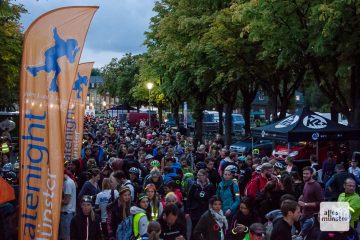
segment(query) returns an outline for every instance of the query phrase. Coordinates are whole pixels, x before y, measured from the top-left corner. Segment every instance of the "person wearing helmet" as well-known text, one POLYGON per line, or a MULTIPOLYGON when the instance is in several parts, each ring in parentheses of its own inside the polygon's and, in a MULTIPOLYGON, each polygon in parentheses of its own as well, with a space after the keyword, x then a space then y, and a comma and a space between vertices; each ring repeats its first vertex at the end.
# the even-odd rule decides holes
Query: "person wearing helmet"
POLYGON ((134 188, 134 189, 135 199, 137 195, 137 193, 142 193, 142 181, 140 179, 140 170, 137 168, 133 167, 129 169, 129 179, 134 188))
POLYGON ((149 184, 151 183, 155 185, 159 193, 162 194, 163 190, 163 178, 160 171, 157 167, 153 167, 153 168, 150 172, 145 178, 143 186, 144 188, 149 184))
POLYGON ((7 163, 3 165, 2 169, 3 173, 4 173, 8 172, 13 171, 13 165, 11 163, 7 163))
POLYGON ((197 172, 201 169, 206 169, 206 165, 205 162, 201 161, 199 162, 197 162, 195 168, 196 168, 196 172, 197 172))
POLYGON ((159 169, 160 167, 160 162, 157 160, 152 160, 150 163, 151 170, 152 169, 155 167, 159 169))
POLYGON ((235 176, 239 173, 239 168, 235 165, 228 165, 225 169, 225 171, 229 171, 230 172, 235 176))
POLYGON ((273 170, 274 175, 279 176, 277 175, 281 175, 281 173, 285 170, 285 166, 281 163, 280 162, 276 162, 274 165, 274 172, 273 170))
POLYGON ((226 217, 230 220, 231 218, 235 213, 239 206, 240 202, 240 194, 239 187, 236 180, 235 182, 233 179, 234 177, 234 173, 238 170, 232 166, 234 165, 229 165, 229 166, 225 168, 222 178, 221 182, 219 184, 217 189, 216 194, 222 201, 222 209, 226 217))

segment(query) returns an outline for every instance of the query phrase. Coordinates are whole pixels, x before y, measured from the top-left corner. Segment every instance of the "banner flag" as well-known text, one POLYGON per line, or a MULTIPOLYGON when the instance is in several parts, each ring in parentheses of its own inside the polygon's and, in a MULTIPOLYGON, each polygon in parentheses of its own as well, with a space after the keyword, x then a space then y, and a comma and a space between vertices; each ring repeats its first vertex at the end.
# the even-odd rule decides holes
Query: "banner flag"
POLYGON ((70 161, 73 159, 78 159, 81 155, 81 151, 83 136, 84 119, 85 111, 85 107, 92 68, 95 62, 89 62, 87 63, 83 63, 78 65, 78 70, 72 90, 69 106, 67 113, 66 121, 65 134, 65 146, 64 155, 65 161, 70 161))
POLYGON ((35 20, 25 32, 21 70, 20 93, 20 157, 21 161, 20 170, 20 205, 19 228, 19 239, 58 239, 58 235, 64 170, 65 123, 70 97, 86 35, 91 21, 98 7, 86 7, 67 7, 53 10, 44 14, 35 20))

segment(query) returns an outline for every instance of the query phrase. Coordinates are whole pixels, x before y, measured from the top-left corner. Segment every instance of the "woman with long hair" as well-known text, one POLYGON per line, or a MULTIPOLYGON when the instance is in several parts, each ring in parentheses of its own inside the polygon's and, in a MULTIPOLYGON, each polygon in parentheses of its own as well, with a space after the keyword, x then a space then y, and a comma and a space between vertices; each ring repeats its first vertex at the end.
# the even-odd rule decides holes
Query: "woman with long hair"
POLYGON ((201 217, 194 230, 193 237, 194 239, 211 240, 225 240, 225 234, 228 228, 228 223, 226 217, 223 213, 222 209, 222 202, 220 198, 214 195, 209 201, 209 210, 204 213, 201 217))
POLYGON ((127 187, 121 187, 119 190, 119 196, 114 202, 109 204, 107 208, 107 223, 108 235, 110 239, 115 238, 118 225, 126 218, 130 216, 131 200, 131 193, 129 188, 127 187))
POLYGON ((148 184, 145 188, 145 192, 149 199, 150 206, 151 212, 151 220, 157 220, 160 215, 162 214, 163 210, 163 206, 157 193, 156 188, 154 184, 148 184))
POLYGON ((230 225, 229 226, 229 232, 228 230, 226 239, 233 240, 239 239, 243 239, 248 231, 251 224, 255 222, 257 222, 258 218, 254 212, 254 207, 253 200, 250 198, 246 196, 242 198, 240 203, 239 208, 236 212, 233 217, 230 225))
MULTIPOLYGON (((102 182, 102 192, 98 193, 96 197, 95 204, 95 210, 99 212, 100 212, 101 217, 101 221, 102 231, 105 237, 107 238, 107 222, 106 224, 107 216, 107 206, 111 197, 111 192, 110 179, 108 178, 104 178, 102 182)), ((118 199, 119 194, 117 190, 114 190, 114 197, 118 199)))

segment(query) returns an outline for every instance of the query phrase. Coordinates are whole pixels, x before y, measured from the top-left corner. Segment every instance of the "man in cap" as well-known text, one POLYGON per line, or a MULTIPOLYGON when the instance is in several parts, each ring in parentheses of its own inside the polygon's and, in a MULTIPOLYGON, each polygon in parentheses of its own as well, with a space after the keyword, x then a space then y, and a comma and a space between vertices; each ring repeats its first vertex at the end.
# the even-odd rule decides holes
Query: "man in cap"
POLYGON ((70 229, 71 233, 71 239, 79 239, 96 240, 101 239, 100 219, 98 215, 95 214, 92 208, 92 196, 84 195, 80 201, 81 205, 81 212, 75 215, 75 216, 71 221, 70 229))

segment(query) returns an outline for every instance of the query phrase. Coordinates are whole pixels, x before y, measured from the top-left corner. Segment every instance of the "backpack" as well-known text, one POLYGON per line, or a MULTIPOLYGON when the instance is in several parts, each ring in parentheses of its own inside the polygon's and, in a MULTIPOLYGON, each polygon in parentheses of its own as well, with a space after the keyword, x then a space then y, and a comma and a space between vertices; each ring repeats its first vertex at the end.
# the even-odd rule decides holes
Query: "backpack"
POLYGON ((247 197, 247 194, 249 187, 254 179, 255 180, 256 180, 257 185, 256 196, 257 197, 261 191, 260 190, 260 180, 259 176, 255 176, 257 177, 255 178, 251 180, 250 180, 245 189, 245 194, 247 197))
POLYGON ((142 212, 130 216, 125 219, 118 225, 116 233, 116 239, 118 240, 122 240, 124 239, 129 240, 133 240, 138 238, 136 237, 139 237, 138 227, 134 227, 137 226, 139 223, 140 219, 142 216, 146 216, 145 213, 140 213, 142 212), (137 228, 137 233, 136 231, 137 228))
POLYGON ((194 175, 191 173, 186 173, 186 175, 185 173, 181 182, 181 187, 182 191, 185 196, 188 196, 191 186, 196 182, 194 178, 194 175))
POLYGON ((236 183, 237 181, 233 179, 233 181, 231 185, 229 186, 231 193, 233 201, 234 203, 236 200, 235 198, 236 194, 234 188, 235 181, 236 183))

